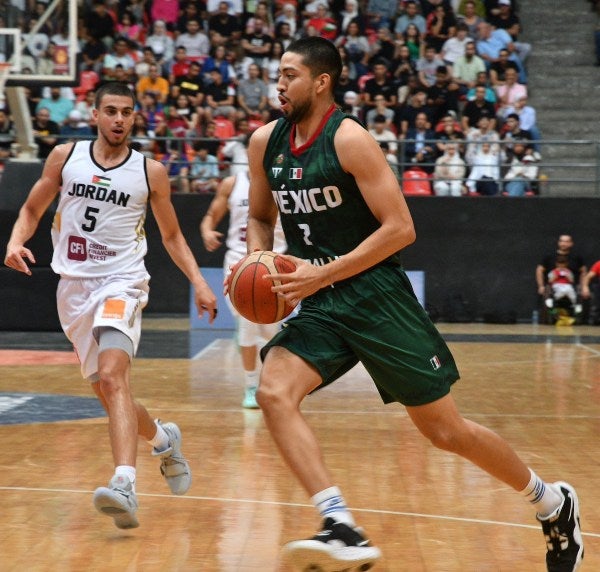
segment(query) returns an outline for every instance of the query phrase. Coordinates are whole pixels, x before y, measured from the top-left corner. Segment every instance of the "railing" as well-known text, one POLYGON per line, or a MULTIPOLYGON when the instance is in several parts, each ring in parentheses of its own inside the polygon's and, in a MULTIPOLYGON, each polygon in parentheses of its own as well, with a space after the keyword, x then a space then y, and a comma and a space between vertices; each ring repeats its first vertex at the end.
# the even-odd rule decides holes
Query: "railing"
MULTIPOLYGON (((540 156, 537 162, 538 170, 537 180, 532 185, 533 194, 541 196, 562 197, 600 197, 600 141, 590 140, 542 140, 534 142, 540 156)), ((180 149, 191 148, 195 142, 201 141, 214 143, 216 139, 209 139, 201 137, 174 138, 170 137, 153 137, 146 140, 150 143, 155 143, 166 148, 176 143, 180 149)), ((416 141, 406 139, 397 141, 396 163, 392 165, 400 181, 407 170, 416 165, 406 159, 406 147, 416 141)), ((498 181, 501 191, 506 182, 505 175, 511 165, 504 159, 505 154, 501 153, 498 160, 500 175, 498 181)), ((220 173, 223 178, 235 164, 230 160, 219 156, 220 173)), ((481 144, 481 141, 451 140, 466 150, 469 145, 481 144)), ((435 166, 435 156, 428 161, 419 165, 432 173, 435 166)), ((434 146, 441 141, 435 139, 423 141, 426 144, 434 146)), ((515 142, 502 140, 497 142, 501 148, 515 142)), ((153 152, 146 153, 159 159, 162 157, 153 152)), ((135 137, 137 141, 142 141, 143 137, 135 137)), ((217 139, 221 144, 228 140, 217 139)), ((174 184, 175 192, 178 185, 174 184)), ((463 182, 468 178, 468 172, 463 182)), ((432 180, 428 175, 427 180, 432 180)))

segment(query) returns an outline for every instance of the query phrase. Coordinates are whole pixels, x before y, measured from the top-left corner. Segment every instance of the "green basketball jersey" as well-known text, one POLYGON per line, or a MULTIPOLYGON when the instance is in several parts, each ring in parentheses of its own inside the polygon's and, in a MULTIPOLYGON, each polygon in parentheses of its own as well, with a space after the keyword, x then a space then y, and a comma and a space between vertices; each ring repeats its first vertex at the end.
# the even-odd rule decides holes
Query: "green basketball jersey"
MULTIPOLYGON (((297 149, 292 146, 294 125, 283 119, 279 119, 271 135, 264 157, 263 165, 270 184, 274 199, 278 207, 290 254, 306 260, 316 265, 323 265, 349 252, 379 228, 380 224, 367 206, 353 176, 345 172, 340 165, 334 146, 334 136, 341 122, 347 117, 354 118, 332 107, 314 136, 304 145, 297 149)), ((400 263, 395 255, 392 262, 400 263)))

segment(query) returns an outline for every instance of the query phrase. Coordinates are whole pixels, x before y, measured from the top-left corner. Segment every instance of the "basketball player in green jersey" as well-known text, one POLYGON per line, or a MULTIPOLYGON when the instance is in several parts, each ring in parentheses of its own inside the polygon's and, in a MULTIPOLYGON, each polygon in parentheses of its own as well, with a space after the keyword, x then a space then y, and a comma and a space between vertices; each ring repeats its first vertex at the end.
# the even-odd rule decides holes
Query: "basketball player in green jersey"
POLYGON ((302 300, 301 310, 262 350, 264 362, 257 397, 267 425, 283 457, 310 496, 324 523, 321 531, 311 539, 292 541, 283 548, 287 558, 304 570, 368 569, 380 556, 380 550, 371 544, 357 526, 324 463, 318 442, 299 409, 305 395, 335 380, 360 361, 364 364, 384 402, 401 402, 420 432, 437 447, 461 455, 523 495, 534 506, 546 537, 548 571, 576 571, 584 557, 576 492, 567 482, 546 483, 524 464, 510 446, 497 434, 460 416, 449 389, 459 376, 451 353, 415 297, 397 253, 416 239, 410 214, 398 184, 377 143, 358 122, 334 108, 333 90, 342 66, 337 49, 325 39, 310 36, 292 43, 281 58, 277 88, 284 117, 257 130, 250 141, 249 157, 251 187, 247 241, 249 251, 273 248, 273 228, 279 211, 291 256, 298 268, 285 276, 285 284, 272 288, 294 305, 302 300))

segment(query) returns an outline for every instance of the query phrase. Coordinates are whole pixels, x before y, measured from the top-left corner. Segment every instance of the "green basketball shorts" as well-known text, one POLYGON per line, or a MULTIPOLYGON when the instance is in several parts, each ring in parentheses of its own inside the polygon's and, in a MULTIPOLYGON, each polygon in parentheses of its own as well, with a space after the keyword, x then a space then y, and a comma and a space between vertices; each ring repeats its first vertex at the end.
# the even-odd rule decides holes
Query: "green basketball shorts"
POLYGON ((283 329, 272 338, 261 351, 263 360, 271 347, 280 346, 303 358, 319 372, 323 380, 318 389, 334 381, 353 367, 360 361, 373 379, 383 401, 387 403, 396 401, 408 406, 416 406, 433 402, 449 393, 451 385, 460 377, 452 355, 439 333, 416 298, 409 280, 399 266, 379 265, 361 274, 318 292, 304 300, 298 315, 285 322, 283 329))

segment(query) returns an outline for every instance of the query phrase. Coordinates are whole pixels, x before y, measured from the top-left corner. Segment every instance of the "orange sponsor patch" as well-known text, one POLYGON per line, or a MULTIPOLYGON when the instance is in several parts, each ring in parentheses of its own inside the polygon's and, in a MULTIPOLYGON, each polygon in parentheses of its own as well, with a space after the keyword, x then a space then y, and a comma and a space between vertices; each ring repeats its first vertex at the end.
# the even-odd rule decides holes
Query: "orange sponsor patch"
POLYGON ((102 315, 103 318, 120 319, 124 317, 126 305, 125 301, 120 299, 107 299, 104 304, 104 307, 102 315))

